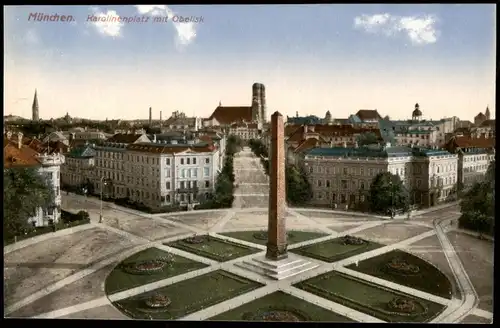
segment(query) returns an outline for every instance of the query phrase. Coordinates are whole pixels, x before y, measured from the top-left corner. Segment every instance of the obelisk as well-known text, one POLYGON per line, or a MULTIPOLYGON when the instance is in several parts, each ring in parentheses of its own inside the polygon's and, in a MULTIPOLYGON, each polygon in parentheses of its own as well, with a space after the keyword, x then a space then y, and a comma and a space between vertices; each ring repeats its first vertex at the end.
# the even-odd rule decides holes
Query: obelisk
POLYGON ((284 135, 284 126, 283 117, 279 112, 275 112, 271 118, 271 148, 269 156, 269 162, 270 168, 269 172, 270 180, 268 230, 268 237, 266 258, 270 260, 276 261, 287 258, 287 238, 285 216, 286 189, 285 180, 285 158, 284 135))

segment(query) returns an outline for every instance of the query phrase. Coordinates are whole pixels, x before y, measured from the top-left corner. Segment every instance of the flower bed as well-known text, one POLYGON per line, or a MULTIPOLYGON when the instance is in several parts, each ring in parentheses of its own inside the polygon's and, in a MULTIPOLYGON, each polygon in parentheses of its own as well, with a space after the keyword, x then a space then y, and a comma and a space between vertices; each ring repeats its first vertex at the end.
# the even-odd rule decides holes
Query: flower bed
POLYGON ((415 300, 407 298, 401 297, 396 297, 386 304, 390 313, 396 315, 413 316, 425 314, 428 310, 426 306, 415 300))
POLYGON ((187 238, 184 241, 189 244, 201 244, 206 242, 209 240, 209 236, 207 235, 195 235, 195 236, 187 238))
POLYGON ((368 243, 368 241, 366 241, 360 238, 348 235, 346 235, 340 239, 340 242, 344 245, 362 245, 368 243))
POLYGON ((420 272, 420 268, 416 265, 410 264, 404 260, 401 259, 396 257, 397 258, 393 258, 390 262, 385 265, 385 267, 389 273, 393 273, 405 275, 415 275, 419 273, 420 272))
POLYGON ((144 303, 145 307, 142 307, 138 309, 142 312, 150 313, 157 312, 161 312, 166 311, 166 308, 171 304, 171 300, 165 295, 159 294, 155 294, 149 298, 144 301, 144 303))
POLYGON ((151 260, 140 261, 124 265, 123 268, 125 272, 132 274, 153 274, 157 273, 161 271, 168 265, 170 265, 173 260, 170 258, 165 257, 151 260))

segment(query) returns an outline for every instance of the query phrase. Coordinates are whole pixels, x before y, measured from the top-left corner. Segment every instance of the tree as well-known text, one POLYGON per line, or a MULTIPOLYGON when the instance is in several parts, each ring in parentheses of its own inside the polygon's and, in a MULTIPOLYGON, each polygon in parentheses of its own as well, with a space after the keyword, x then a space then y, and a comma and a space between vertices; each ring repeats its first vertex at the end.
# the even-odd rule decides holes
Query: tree
POLYGON ((312 193, 310 185, 303 170, 292 165, 287 165, 285 173, 286 173, 286 192, 287 200, 290 204, 294 205, 298 205, 307 203, 311 198, 312 193))
POLYGON ((377 144, 379 143, 379 139, 377 135, 373 132, 366 132, 357 136, 357 142, 359 146, 363 146, 368 145, 377 144))
POLYGON ((234 135, 230 135, 227 140, 226 150, 226 154, 230 156, 232 156, 241 150, 243 143, 243 142, 238 136, 234 135))
POLYGON ((4 240, 30 231, 32 227, 29 224, 28 219, 35 216, 38 209, 53 203, 54 197, 51 185, 43 178, 39 174, 35 168, 10 168, 4 170, 4 240))
POLYGON ((477 182, 469 189, 460 203, 461 212, 462 214, 459 220, 460 227, 484 233, 493 233, 494 229, 495 207, 495 163, 491 162, 486 173, 484 181, 477 182))
POLYGON ((385 214, 392 211, 400 211, 407 212, 409 208, 409 195, 407 189, 404 187, 402 182, 398 175, 394 175, 389 172, 383 172, 376 175, 370 187, 370 193, 369 202, 371 210, 376 213, 385 214))

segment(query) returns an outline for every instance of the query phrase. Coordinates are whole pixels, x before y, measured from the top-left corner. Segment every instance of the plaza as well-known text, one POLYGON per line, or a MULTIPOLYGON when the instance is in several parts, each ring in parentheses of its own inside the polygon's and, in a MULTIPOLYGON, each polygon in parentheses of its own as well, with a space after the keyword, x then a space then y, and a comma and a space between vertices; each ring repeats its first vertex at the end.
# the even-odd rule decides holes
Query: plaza
POLYGON ((22 241, 4 248, 4 303, 6 317, 116 319, 141 318, 137 312, 123 310, 140 295, 161 291, 170 296, 172 310, 167 314, 149 314, 156 319, 201 320, 262 320, 262 307, 292 313, 297 320, 352 322, 392 322, 479 323, 491 323, 493 316, 493 243, 488 240, 480 240, 474 234, 458 230, 452 222, 460 216, 458 204, 449 204, 416 214, 409 220, 393 220, 361 214, 320 209, 286 208, 287 231, 298 240, 288 244, 288 252, 316 264, 316 268, 287 279, 273 280, 238 266, 243 261, 265 254, 266 248, 258 236, 268 228, 267 212, 269 184, 258 159, 247 148, 236 155, 234 163, 236 188, 233 209, 206 210, 160 214, 147 214, 108 203, 103 206, 103 222, 99 224, 100 204, 98 199, 75 195, 62 195, 62 208, 72 211, 85 210, 90 213, 91 223, 22 241), (382 259, 397 251, 408 254, 408 267, 418 267, 425 278, 424 268, 435 271, 443 282, 439 289, 417 285, 403 285, 405 280, 375 272, 368 274, 364 263, 391 261, 382 259), (123 280, 123 287, 115 281, 111 291, 111 274, 124 263, 140 252, 151 251, 183 259, 174 261, 172 272, 134 279, 133 283, 123 280), (411 296, 421 313, 413 319, 388 314, 367 301, 361 302, 355 306, 341 297, 332 297, 332 293, 340 295, 349 291, 339 289, 342 284, 351 285, 349 298, 357 298, 356 290, 366 290, 383 300, 411 296), (218 283, 221 289, 212 296, 201 290, 185 287, 198 279, 201 285, 218 283), (174 289, 199 294, 200 304, 194 305, 177 298, 174 289), (214 243, 179 247, 179 243, 194 236, 205 236, 214 243), (337 242, 346 236, 367 244, 350 248, 337 242), (324 278, 332 282, 325 292, 316 292, 323 284, 317 281, 324 278), (174 266, 180 263, 193 263, 183 271, 174 266), (291 305, 287 309, 275 308, 280 301, 291 305), (219 257, 228 249, 232 257, 219 257), (195 246, 204 252, 193 250, 195 246))

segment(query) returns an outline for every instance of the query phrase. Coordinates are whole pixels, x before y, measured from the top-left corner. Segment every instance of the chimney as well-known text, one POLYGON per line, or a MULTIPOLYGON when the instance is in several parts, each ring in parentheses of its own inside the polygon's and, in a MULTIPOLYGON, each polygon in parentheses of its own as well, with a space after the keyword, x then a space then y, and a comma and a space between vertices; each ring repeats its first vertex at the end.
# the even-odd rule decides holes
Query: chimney
POLYGON ((23 134, 22 132, 18 132, 17 134, 18 140, 17 139, 18 143, 18 148, 21 149, 23 144, 22 145, 23 134))
POLYGON ((153 134, 153 141, 152 139, 153 143, 155 143, 157 142, 156 134, 153 134))
POLYGON ((152 107, 149 107, 149 125, 151 125, 152 121, 152 107))
POLYGON ((160 111, 160 127, 162 123, 162 111, 160 111))

